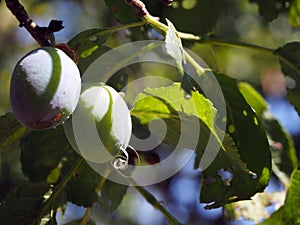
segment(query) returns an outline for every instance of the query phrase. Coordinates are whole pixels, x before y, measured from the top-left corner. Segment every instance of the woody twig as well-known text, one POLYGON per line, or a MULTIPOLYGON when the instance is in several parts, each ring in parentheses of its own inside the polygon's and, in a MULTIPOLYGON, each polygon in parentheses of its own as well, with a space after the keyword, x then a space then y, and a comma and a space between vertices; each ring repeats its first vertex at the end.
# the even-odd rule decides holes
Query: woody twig
POLYGON ((7 7, 17 19, 20 23, 19 27, 25 27, 32 37, 37 41, 40 46, 53 46, 55 45, 54 32, 57 32, 64 28, 62 25, 62 21, 56 20, 51 20, 48 26, 49 27, 42 27, 36 24, 29 16, 22 4, 17 0, 5 0, 7 7))

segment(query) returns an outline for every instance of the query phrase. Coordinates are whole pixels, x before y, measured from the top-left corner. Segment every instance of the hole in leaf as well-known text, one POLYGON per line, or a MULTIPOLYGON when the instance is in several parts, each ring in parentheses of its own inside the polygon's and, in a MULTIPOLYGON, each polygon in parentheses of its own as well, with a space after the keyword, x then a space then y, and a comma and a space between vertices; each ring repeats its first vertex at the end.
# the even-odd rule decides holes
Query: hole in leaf
POLYGON ((219 174, 222 178, 222 182, 223 181, 225 186, 230 186, 230 183, 233 177, 233 174, 230 172, 223 169, 220 169, 218 172, 218 176, 219 174))
POLYGON ((189 100, 191 97, 192 96, 188 93, 185 93, 184 96, 185 99, 189 100))
POLYGON ((251 174, 253 179, 257 179, 257 174, 251 171, 249 171, 249 174, 251 174))
POLYGON ((271 145, 274 150, 281 150, 283 147, 282 143, 280 142, 273 142, 271 145))

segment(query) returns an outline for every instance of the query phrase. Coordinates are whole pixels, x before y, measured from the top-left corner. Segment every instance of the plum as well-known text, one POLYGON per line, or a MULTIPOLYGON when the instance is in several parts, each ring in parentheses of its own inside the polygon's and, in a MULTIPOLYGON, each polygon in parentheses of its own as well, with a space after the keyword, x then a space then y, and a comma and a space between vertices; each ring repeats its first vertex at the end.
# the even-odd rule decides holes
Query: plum
POLYGON ((78 68, 74 61, 70 58, 62 51, 53 47, 41 47, 30 52, 21 59, 16 65, 11 78, 10 91, 10 98, 12 110, 18 121, 26 127, 33 130, 41 130, 54 128, 65 121, 73 112, 75 109, 80 95, 81 83, 80 73, 78 68))
MULTIPOLYGON (((124 100, 115 89, 103 83, 97 82, 87 82, 82 85, 81 93, 77 107, 73 114, 71 119, 64 125, 67 137, 74 149, 86 160, 93 163, 104 163, 110 161, 120 154, 125 153, 131 136, 132 124, 130 112, 125 101, 124 100)), ((122 162, 127 162, 127 158, 124 156, 122 162)))

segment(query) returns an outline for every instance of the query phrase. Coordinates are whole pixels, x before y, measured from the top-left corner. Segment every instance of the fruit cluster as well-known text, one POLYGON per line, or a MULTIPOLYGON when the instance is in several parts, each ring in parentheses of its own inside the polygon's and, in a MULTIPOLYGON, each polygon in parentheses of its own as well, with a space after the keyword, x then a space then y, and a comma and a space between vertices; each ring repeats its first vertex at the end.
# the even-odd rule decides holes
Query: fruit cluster
MULTIPOLYGON (((73 114, 80 117, 80 121, 84 123, 92 122, 96 127, 97 133, 106 151, 115 156, 126 149, 131 135, 132 124, 129 110, 124 100, 115 89, 103 83, 98 82, 81 84, 81 79, 79 70, 75 62, 70 58, 61 50, 51 47, 42 47, 30 52, 21 59, 16 65, 11 78, 10 97, 12 109, 15 116, 19 122, 29 129, 34 130, 42 130, 54 128, 68 120, 68 124, 73 122, 69 117, 73 114)), ((102 149, 97 149, 90 146, 77 150, 86 160, 94 162, 100 157, 102 149)))

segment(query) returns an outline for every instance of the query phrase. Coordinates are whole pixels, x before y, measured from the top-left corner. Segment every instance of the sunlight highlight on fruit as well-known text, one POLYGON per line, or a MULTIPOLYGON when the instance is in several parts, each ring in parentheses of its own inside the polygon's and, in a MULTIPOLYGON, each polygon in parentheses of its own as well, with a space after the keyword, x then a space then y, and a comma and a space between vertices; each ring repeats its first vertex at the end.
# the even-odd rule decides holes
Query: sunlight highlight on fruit
POLYGON ((10 90, 10 97, 12 109, 19 122, 29 129, 40 130, 54 128, 65 121, 73 112, 75 110, 79 97, 81 86, 81 82, 80 73, 75 63, 61 50, 51 47, 43 47, 32 51, 22 58, 17 64, 12 74, 10 90))
MULTIPOLYGON (((81 93, 77 107, 73 114, 72 119, 67 122, 65 126, 65 131, 69 141, 75 150, 87 161, 95 163, 104 163, 109 162, 123 153, 128 145, 131 136, 132 124, 129 110, 126 103, 116 90, 109 86, 99 82, 83 83, 81 93)), ((128 160, 125 156, 123 159, 127 162, 128 160)))

